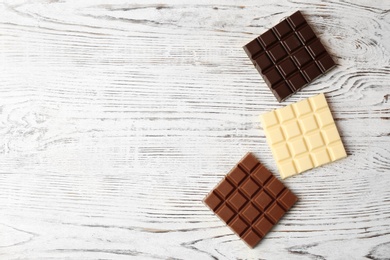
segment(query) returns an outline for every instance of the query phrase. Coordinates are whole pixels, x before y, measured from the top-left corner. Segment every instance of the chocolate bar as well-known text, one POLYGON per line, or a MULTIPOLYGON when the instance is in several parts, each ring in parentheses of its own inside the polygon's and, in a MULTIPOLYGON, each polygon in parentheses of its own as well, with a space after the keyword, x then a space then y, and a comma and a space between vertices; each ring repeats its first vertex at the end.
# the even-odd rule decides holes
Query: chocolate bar
POLYGON ((252 153, 248 153, 242 159, 225 177, 204 199, 204 203, 242 239, 248 246, 253 247, 259 243, 271 229, 296 202, 297 198, 292 192, 257 160, 252 153))
POLYGON ((315 96, 261 115, 260 117, 267 141, 270 147, 279 170, 280 174, 283 179, 321 165, 338 160, 347 156, 324 94, 320 94, 315 96))
POLYGON ((298 10, 292 15, 247 44, 243 48, 279 102, 282 101, 334 67, 335 63, 302 15, 298 10))

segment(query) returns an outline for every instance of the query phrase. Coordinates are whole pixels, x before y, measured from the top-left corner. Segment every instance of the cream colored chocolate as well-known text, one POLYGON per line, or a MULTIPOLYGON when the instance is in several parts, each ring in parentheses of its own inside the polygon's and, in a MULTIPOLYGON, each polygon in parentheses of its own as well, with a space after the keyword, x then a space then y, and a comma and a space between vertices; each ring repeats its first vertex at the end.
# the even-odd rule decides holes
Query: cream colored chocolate
POLYGON ((268 143, 271 149, 279 170, 280 174, 283 179, 300 173, 312 168, 346 157, 346 153, 326 100, 323 93, 318 95, 270 112, 261 115, 260 118, 266 137, 268 143))

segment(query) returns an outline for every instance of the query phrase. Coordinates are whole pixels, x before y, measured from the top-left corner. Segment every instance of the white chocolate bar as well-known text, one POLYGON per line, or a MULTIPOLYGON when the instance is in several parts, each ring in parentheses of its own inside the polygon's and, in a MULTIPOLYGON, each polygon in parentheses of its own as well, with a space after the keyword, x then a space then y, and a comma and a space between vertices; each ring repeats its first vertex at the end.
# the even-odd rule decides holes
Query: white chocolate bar
POLYGON ((323 93, 318 95, 270 112, 261 115, 260 118, 266 137, 278 167, 280 174, 283 179, 336 160, 346 157, 346 153, 326 100, 323 93))

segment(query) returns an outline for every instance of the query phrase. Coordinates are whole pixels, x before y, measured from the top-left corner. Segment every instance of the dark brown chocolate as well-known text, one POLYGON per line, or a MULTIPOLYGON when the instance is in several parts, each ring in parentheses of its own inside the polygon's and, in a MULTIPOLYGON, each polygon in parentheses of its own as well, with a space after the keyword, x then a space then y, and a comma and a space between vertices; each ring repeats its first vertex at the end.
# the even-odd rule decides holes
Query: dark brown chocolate
POLYGON ((335 63, 302 15, 298 10, 292 15, 247 44, 243 48, 279 102, 282 101, 334 67, 335 63))
POLYGON ((297 198, 290 190, 269 171, 249 152, 204 199, 204 203, 222 220, 244 241, 251 247, 255 246, 296 202, 297 198))

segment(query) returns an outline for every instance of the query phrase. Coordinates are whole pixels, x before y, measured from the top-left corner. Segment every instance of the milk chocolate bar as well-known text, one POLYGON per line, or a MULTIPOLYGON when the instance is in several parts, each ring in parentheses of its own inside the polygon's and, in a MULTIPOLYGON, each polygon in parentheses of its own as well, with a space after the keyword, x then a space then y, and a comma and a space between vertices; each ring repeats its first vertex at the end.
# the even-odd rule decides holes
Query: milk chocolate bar
POLYGON ((332 58, 329 54, 299 11, 298 11, 247 44, 243 48, 279 102, 285 99, 330 70, 336 65, 332 58))
POLYGON ((292 192, 257 160, 252 153, 248 153, 242 159, 204 199, 204 203, 224 222, 250 247, 256 246, 259 242, 296 202, 297 198, 292 192))

